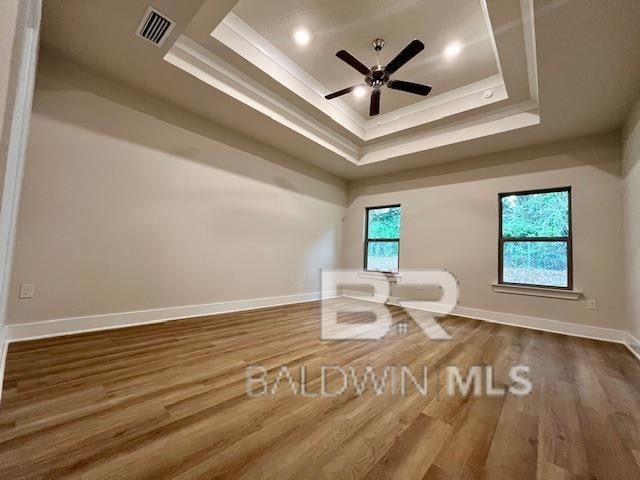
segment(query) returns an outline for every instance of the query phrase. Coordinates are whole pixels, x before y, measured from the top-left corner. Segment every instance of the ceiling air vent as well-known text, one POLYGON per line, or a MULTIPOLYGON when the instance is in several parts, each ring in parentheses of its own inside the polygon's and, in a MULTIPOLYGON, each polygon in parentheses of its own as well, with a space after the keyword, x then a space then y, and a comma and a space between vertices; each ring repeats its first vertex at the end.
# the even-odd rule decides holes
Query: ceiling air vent
POLYGON ((139 24, 136 32, 138 36, 145 39, 158 46, 161 46, 167 37, 168 37, 175 25, 173 21, 156 10, 152 7, 148 7, 146 12, 139 24))

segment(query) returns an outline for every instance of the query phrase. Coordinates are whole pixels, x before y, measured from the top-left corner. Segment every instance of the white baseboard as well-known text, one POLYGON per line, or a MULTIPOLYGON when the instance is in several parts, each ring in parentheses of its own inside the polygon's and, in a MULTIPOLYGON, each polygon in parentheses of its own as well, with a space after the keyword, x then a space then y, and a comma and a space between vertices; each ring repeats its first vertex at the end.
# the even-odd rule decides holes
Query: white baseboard
POLYGON ((627 333, 627 340, 625 343, 626 346, 637 359, 640 360, 640 340, 634 337, 631 333, 627 333))
MULTIPOLYGON (((623 330, 593 326, 577 324, 535 317, 458 306, 450 313, 452 315, 495 323, 572 336, 623 344, 640 360, 640 342, 629 333, 623 330)), ((380 303, 385 302, 386 298, 364 294, 359 292, 344 290, 341 296, 380 303)), ((399 304, 397 298, 390 297, 388 303, 395 305, 399 304)))
MULTIPOLYGON (((8 325, 5 328, 5 343, 30 340, 66 335, 163 322, 173 320, 197 317, 284 305, 320 300, 320 292, 307 293, 272 297, 264 297, 251 299, 167 308, 133 311, 117 313, 55 319, 43 321, 8 325)), ((334 291, 333 297, 337 296, 334 291)))
POLYGON ((555 320, 478 309, 459 306, 451 313, 454 315, 490 322, 542 331, 567 335, 571 336, 618 343, 626 343, 628 333, 623 330, 564 322, 555 320))
MULTIPOLYGON (((321 292, 269 297, 158 309, 142 310, 108 314, 56 319, 46 321, 7 325, 0 332, 0 380, 3 377, 9 342, 13 342, 37 339, 164 322, 173 320, 189 318, 315 301, 321 299, 321 292)), ((625 331, 607 328, 575 324, 553 320, 457 306, 451 315, 525 328, 623 344, 640 360, 640 341, 625 331)), ((387 299, 368 296, 356 292, 342 291, 340 295, 336 292, 325 293, 323 298, 331 298, 339 296, 382 303, 387 299)), ((392 297, 390 303, 397 304, 398 299, 392 297)), ((2 386, 0 382, 0 399, 2 394, 2 386)))

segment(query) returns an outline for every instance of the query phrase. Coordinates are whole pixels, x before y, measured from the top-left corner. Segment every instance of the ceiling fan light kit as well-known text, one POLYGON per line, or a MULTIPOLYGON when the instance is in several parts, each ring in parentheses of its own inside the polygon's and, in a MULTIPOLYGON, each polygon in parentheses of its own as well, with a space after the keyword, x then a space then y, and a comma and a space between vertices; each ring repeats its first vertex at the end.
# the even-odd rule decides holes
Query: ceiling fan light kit
MULTIPOLYGON (((378 63, 369 68, 344 49, 337 52, 336 56, 359 72, 364 76, 364 83, 356 85, 329 94, 324 97, 329 100, 348 93, 364 85, 371 87, 370 108, 370 116, 377 116, 380 112, 381 87, 385 86, 389 88, 423 96, 428 95, 431 90, 431 86, 398 80, 391 80, 391 76, 426 47, 420 40, 413 40, 385 66, 378 63)), ((377 38, 371 44, 378 56, 385 43, 383 39, 377 38)))

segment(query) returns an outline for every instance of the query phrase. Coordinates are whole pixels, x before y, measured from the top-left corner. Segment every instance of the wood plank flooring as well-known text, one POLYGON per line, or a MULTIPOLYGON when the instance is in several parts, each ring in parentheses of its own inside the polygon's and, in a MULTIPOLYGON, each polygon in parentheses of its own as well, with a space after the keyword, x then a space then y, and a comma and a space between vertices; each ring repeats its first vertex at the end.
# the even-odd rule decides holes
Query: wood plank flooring
MULTIPOLYGON (((0 479, 63 478, 104 479, 204 479, 225 478, 258 479, 489 479, 493 480, 640 479, 640 364, 623 346, 452 317, 439 321, 454 338, 450 341, 430 341, 400 308, 391 306, 394 324, 408 325, 408 331, 395 327, 380 341, 320 341, 319 302, 301 304, 13 344, 9 348, 0 417, 0 479), (337 365, 361 370, 370 365, 378 372, 388 365, 408 365, 416 375, 424 365, 430 369, 429 390, 425 396, 416 388, 403 395, 368 390, 360 396, 352 389, 328 398, 297 395, 284 380, 274 395, 250 396, 246 394, 246 367, 252 365, 265 366, 271 382, 283 364, 288 367, 294 381, 299 382, 299 366, 306 366, 308 395, 320 391, 320 366, 337 365), (529 396, 447 396, 444 366, 453 365, 465 370, 474 365, 493 365, 496 386, 509 386, 508 368, 517 364, 530 365, 533 390, 529 396)), ((326 386, 333 393, 340 388, 341 376, 333 375, 326 386)), ((355 314, 343 321, 366 321, 366 315, 355 314)), ((335 304, 352 304, 358 300, 338 299, 335 304)))

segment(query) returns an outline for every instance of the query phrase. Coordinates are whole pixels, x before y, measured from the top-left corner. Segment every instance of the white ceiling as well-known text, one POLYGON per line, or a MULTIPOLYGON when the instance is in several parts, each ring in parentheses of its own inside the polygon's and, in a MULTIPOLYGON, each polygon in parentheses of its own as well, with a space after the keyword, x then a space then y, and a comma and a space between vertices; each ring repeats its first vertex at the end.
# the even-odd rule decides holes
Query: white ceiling
POLYGON ((508 21, 509 15, 500 16, 501 9, 517 7, 521 2, 487 1, 489 11, 493 11, 492 22, 509 99, 398 132, 368 142, 360 140, 328 115, 209 35, 235 5, 235 0, 155 0, 152 4, 177 22, 175 30, 161 49, 135 37, 135 29, 149 2, 141 0, 66 0, 62 2, 44 2, 43 23, 43 43, 45 48, 150 94, 253 138, 344 178, 359 178, 571 137, 620 129, 633 100, 640 94, 640 1, 629 0, 535 0, 535 43, 539 97, 540 123, 534 126, 484 136, 405 154, 384 161, 357 165, 302 134, 282 125, 268 116, 168 63, 162 58, 180 36, 184 34, 302 112, 330 134, 340 135, 364 150, 386 144, 401 151, 407 135, 422 134, 445 128, 454 131, 460 123, 495 115, 494 109, 512 106, 530 97, 526 61, 523 57, 522 32, 508 21))
MULTIPOLYGON (((383 66, 415 37, 424 42, 427 48, 395 74, 394 78, 433 86, 431 97, 498 74, 499 70, 492 46, 492 34, 487 25, 480 0, 351 0, 342 2, 321 0, 240 0, 233 10, 238 17, 322 84, 329 91, 336 91, 349 86, 362 83, 363 76, 334 56, 337 51, 346 49, 368 67, 376 64, 376 55, 370 44, 374 38, 384 38, 386 42, 380 59, 383 66), (445 58, 442 53, 446 46, 457 41, 465 47, 456 58, 445 58), (302 47, 293 40, 293 32, 302 28, 311 33, 311 41, 302 47)), ((387 112, 421 101, 423 97, 383 88, 382 99, 382 111, 387 112)), ((363 117, 368 118, 368 96, 360 98, 348 94, 343 100, 363 117)))

